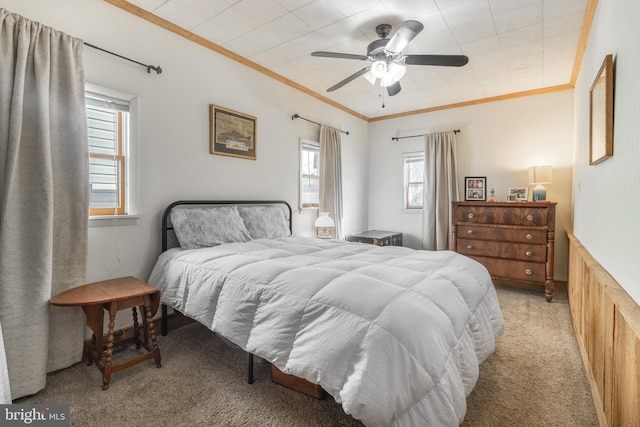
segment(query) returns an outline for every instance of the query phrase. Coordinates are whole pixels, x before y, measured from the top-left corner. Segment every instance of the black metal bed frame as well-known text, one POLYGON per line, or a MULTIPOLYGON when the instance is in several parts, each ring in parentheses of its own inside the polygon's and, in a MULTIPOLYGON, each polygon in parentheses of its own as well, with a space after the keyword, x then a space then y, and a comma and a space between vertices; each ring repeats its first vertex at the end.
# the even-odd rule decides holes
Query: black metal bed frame
MULTIPOLYGON (((281 200, 182 200, 171 203, 164 211, 162 217, 162 252, 169 250, 169 234, 173 232, 174 228, 170 221, 169 217, 172 209, 178 206, 188 206, 197 207, 215 205, 241 205, 268 206, 279 205, 287 210, 284 212, 288 214, 289 231, 292 233, 292 209, 288 202, 281 200)), ((161 311, 162 315, 161 322, 162 335, 165 336, 168 334, 167 306, 162 303, 161 311)), ((248 365, 247 372, 247 383, 253 384, 253 370, 254 366, 252 353, 247 352, 248 365)))

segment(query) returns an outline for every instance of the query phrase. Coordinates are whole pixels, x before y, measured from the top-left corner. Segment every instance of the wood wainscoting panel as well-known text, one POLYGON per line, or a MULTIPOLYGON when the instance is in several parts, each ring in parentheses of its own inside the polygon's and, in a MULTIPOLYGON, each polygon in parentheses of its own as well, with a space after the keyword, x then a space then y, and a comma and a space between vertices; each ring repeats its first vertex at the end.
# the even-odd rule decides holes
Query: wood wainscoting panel
POLYGON ((568 292, 572 320, 585 365, 590 381, 595 404, 601 426, 614 427, 640 426, 640 380, 640 307, 591 255, 575 236, 569 233, 570 242, 568 292))

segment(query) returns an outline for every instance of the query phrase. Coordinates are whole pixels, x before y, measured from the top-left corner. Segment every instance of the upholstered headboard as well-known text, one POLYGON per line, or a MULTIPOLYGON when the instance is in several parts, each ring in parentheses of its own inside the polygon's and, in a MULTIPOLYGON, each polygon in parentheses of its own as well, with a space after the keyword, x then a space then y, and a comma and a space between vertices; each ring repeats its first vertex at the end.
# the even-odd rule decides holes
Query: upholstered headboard
MULTIPOLYGON (((207 216, 216 217, 209 214, 217 208, 225 208, 221 212, 240 216, 242 222, 247 230, 240 231, 247 239, 263 237, 269 237, 269 228, 273 219, 266 216, 262 222, 260 214, 273 213, 274 208, 282 211, 284 227, 288 227, 288 234, 292 233, 292 208, 286 201, 276 200, 184 200, 171 203, 165 210, 162 217, 162 252, 170 248, 182 246, 179 237, 176 233, 176 226, 172 223, 172 218, 197 217, 196 221, 206 220, 207 216)), ((202 242, 195 243, 193 246, 185 245, 183 231, 183 246, 190 248, 198 247, 202 242)), ((212 239, 215 243, 225 243, 218 240, 219 235, 212 239)), ((190 224, 186 224, 188 230, 190 224)), ((176 224, 179 228, 181 224, 176 224)))

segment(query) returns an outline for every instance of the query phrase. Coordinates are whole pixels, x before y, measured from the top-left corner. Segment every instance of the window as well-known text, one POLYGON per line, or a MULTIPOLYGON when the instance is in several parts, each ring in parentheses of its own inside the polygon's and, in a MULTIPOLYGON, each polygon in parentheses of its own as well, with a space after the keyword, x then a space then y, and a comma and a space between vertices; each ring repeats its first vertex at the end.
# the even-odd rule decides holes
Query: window
POLYGON ((126 173, 127 169, 130 127, 129 102, 87 91, 86 96, 86 107, 88 130, 88 137, 90 176, 90 216, 113 215, 123 215, 128 213, 126 183, 128 178, 126 173))
POLYGON ((404 155, 404 207, 407 209, 422 209, 423 205, 424 171, 424 153, 408 153, 404 155))
POLYGON ((300 204, 301 208, 315 208, 319 207, 319 182, 320 178, 319 173, 320 148, 318 142, 302 139, 300 141, 300 204))

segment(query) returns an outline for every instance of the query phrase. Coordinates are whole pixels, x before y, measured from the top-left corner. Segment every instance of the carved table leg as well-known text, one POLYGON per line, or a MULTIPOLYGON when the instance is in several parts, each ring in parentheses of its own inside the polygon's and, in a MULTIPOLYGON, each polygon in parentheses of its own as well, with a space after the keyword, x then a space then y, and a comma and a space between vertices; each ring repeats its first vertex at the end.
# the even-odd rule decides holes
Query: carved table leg
POLYGON ((160 351, 157 345, 155 332, 155 328, 152 315, 151 309, 148 303, 145 307, 145 311, 146 323, 148 328, 151 341, 152 350, 154 354, 154 358, 157 368, 161 368, 161 358, 160 351))
POLYGON ((112 362, 112 353, 114 341, 114 336, 115 316, 117 311, 116 304, 112 304, 112 305, 109 311, 109 326, 107 338, 106 349, 106 356, 104 369, 103 376, 103 390, 107 390, 109 387, 109 383, 111 374, 112 362))
POLYGON ((133 308, 132 306, 134 336, 134 340, 137 349, 141 349, 140 340, 139 325, 138 321, 137 310, 135 306, 133 308))

